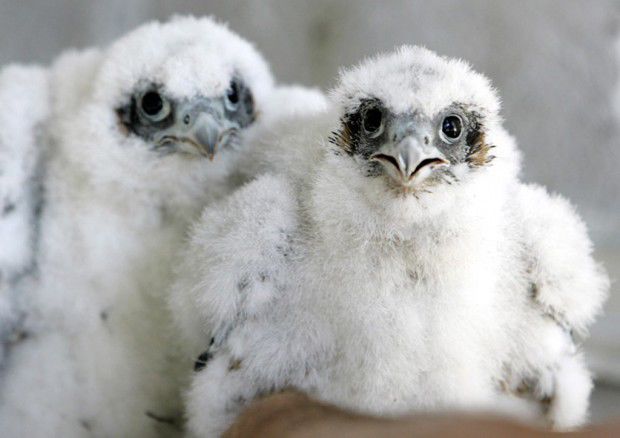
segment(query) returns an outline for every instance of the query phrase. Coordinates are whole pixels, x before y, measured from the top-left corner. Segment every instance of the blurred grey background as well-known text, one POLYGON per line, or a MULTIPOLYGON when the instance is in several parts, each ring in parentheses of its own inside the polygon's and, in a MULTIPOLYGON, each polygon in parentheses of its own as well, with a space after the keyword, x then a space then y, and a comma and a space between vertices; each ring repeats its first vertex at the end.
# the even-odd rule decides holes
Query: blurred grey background
MULTIPOLYGON (((211 14, 229 22, 233 30, 254 42, 272 64, 273 71, 280 81, 330 87, 340 67, 356 63, 365 56, 406 43, 424 45, 440 53, 469 60, 475 68, 489 76, 502 95, 507 127, 517 138, 524 153, 524 179, 541 183, 571 199, 589 224, 599 256, 615 280, 620 277, 620 1, 604 0, 400 0, 382 1, 360 0, 105 0, 0 0, 0 63, 19 62, 47 63, 65 48, 105 44, 145 21, 166 18, 173 14, 211 14)), ((596 326, 587 347, 592 365, 601 382, 593 401, 594 420, 620 413, 620 290, 615 283, 614 292, 605 316, 596 326)))

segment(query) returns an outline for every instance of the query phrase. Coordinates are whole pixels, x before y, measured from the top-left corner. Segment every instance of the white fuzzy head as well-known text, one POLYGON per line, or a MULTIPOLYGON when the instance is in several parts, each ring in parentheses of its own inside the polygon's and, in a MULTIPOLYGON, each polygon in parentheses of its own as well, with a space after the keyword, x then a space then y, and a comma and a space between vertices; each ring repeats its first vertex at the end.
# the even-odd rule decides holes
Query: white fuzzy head
POLYGON ((337 86, 331 93, 339 119, 334 128, 326 164, 319 174, 323 191, 331 192, 335 207, 342 213, 365 218, 364 227, 379 226, 397 229, 404 225, 432 220, 458 203, 465 201, 486 184, 504 186, 503 180, 515 178, 519 165, 518 153, 514 144, 501 125, 499 100, 488 79, 472 70, 465 62, 441 57, 423 48, 405 46, 392 53, 372 58, 349 70, 342 72, 337 86), (360 215, 360 208, 366 212, 360 215))
POLYGON ((64 88, 72 93, 71 81, 85 81, 79 76, 88 75, 88 83, 79 98, 59 95, 58 100, 76 102, 73 106, 64 105, 60 134, 63 153, 86 172, 90 182, 95 186, 110 184, 127 187, 132 191, 167 198, 187 197, 188 202, 225 180, 242 148, 244 132, 260 120, 262 108, 273 87, 273 80, 267 64, 253 46, 211 18, 176 17, 165 23, 153 22, 142 26, 120 39, 103 52, 98 53, 86 69, 70 54, 56 64, 56 76, 67 84, 64 88))

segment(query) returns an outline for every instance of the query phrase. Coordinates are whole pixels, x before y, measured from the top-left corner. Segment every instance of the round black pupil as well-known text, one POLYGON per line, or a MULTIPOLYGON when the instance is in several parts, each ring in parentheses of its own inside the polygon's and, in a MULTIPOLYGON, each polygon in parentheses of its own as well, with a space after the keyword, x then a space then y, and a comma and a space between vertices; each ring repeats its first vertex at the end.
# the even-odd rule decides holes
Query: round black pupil
POLYGON ((143 96, 142 101, 142 108, 145 113, 149 115, 156 115, 162 110, 163 106, 163 102, 161 96, 156 92, 148 92, 143 96))
POLYGON ((237 83, 232 83, 229 90, 227 95, 230 102, 234 104, 238 103, 239 99, 237 83))
POLYGON ((364 122, 364 129, 369 132, 376 132, 380 128, 382 119, 382 114, 380 110, 376 109, 370 109, 365 113, 364 122))
POLYGON ((443 133, 449 138, 458 138, 461 133, 461 122, 459 118, 455 116, 450 116, 445 118, 443 122, 442 129, 443 133))

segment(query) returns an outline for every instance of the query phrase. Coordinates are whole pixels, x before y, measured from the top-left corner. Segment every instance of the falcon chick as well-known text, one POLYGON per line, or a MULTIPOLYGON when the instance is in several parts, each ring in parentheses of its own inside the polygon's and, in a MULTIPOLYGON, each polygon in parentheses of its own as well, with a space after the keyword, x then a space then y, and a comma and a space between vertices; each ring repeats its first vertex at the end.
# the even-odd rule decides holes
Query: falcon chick
POLYGON ((176 344, 169 331, 169 314, 165 303, 176 252, 184 238, 187 226, 205 204, 226 194, 237 184, 236 163, 251 141, 251 131, 265 122, 285 117, 286 109, 272 105, 269 98, 290 94, 292 107, 306 108, 295 99, 309 98, 307 111, 321 104, 319 92, 297 88, 275 88, 268 66, 253 46, 211 18, 178 17, 164 24, 155 22, 142 26, 105 49, 66 53, 47 70, 50 112, 45 135, 50 138, 43 180, 44 202, 39 222, 36 272, 15 286, 14 295, 19 296, 20 342, 12 342, 0 378, 0 431, 2 436, 149 436, 178 433, 180 410, 176 344))
POLYGON ((331 107, 316 117, 299 119, 292 134, 265 139, 262 154, 270 171, 224 200, 206 208, 194 229, 169 300, 174 318, 195 358, 197 371, 187 395, 188 427, 197 436, 217 436, 228 426, 240 409, 256 396, 292 386, 323 400, 357 411, 385 415, 445 409, 497 411, 546 421, 557 428, 569 428, 584 423, 591 383, 578 342, 600 309, 609 285, 605 272, 592 260, 591 247, 584 225, 566 200, 519 181, 520 156, 514 142, 501 125, 499 99, 485 77, 472 71, 465 62, 440 57, 423 48, 403 47, 396 52, 372 58, 341 74, 338 86, 331 93, 331 107))

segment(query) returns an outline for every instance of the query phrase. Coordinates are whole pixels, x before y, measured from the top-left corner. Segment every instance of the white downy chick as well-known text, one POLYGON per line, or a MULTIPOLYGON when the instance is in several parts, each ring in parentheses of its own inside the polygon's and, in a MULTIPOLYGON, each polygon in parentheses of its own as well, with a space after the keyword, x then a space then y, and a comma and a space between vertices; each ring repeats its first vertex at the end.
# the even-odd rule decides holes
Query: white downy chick
POLYGON ((519 182, 520 155, 513 140, 502 127, 498 99, 488 80, 461 61, 444 58, 422 48, 404 47, 395 52, 370 59, 343 73, 331 97, 331 107, 315 118, 298 120, 288 135, 275 133, 263 140, 264 175, 206 210, 195 227, 169 303, 188 347, 198 357, 195 376, 186 398, 189 427, 195 436, 218 436, 255 396, 294 386, 318 398, 356 411, 384 415, 441 410, 494 411, 547 422, 557 428, 575 427, 585 420, 591 382, 573 333, 585 331, 601 308, 608 289, 608 278, 593 260, 585 227, 565 201, 519 182))

